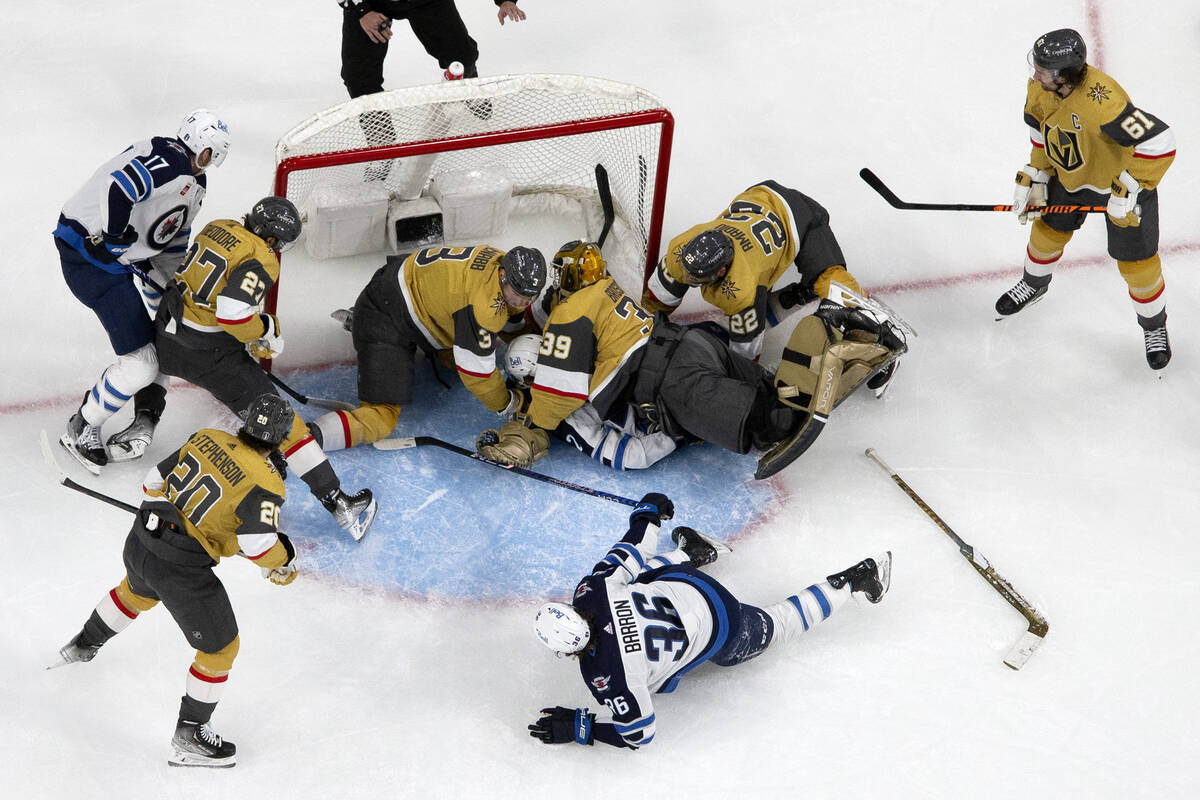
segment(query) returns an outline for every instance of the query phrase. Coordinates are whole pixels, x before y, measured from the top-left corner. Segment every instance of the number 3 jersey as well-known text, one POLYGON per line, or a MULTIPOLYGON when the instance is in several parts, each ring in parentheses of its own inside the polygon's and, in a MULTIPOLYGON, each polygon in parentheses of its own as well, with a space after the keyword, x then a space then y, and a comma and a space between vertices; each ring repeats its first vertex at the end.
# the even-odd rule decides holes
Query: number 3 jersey
POLYGON ((579 657, 581 674, 593 696, 611 711, 615 736, 600 722, 593 727, 594 735, 609 745, 639 747, 648 744, 655 735, 655 718, 651 694, 671 692, 685 673, 708 659, 723 642, 719 602, 688 567, 672 566, 650 569, 656 564, 671 564, 664 556, 656 556, 642 544, 648 528, 656 533, 658 527, 643 517, 632 521, 630 531, 576 587, 572 605, 591 621, 594 637, 579 657))
POLYGON ((1037 80, 1028 80, 1024 119, 1030 130, 1032 149, 1030 163, 1039 169, 1051 172, 1068 191, 1086 189, 1106 194, 1122 171, 1126 170, 1145 188, 1154 189, 1172 162, 1176 150, 1174 133, 1166 123, 1134 106, 1121 86, 1108 75, 1089 65, 1082 83, 1065 99, 1044 89, 1037 80))
POLYGON ((262 311, 265 294, 278 279, 280 269, 277 257, 264 241, 234 220, 221 219, 209 222, 195 238, 166 295, 166 305, 171 317, 165 332, 179 337, 180 341, 192 347, 235 349, 264 336, 266 325, 258 315, 262 311))
POLYGON ((278 534, 280 511, 285 495, 284 481, 266 457, 234 435, 216 429, 203 429, 194 433, 180 449, 151 469, 144 480, 144 492, 151 497, 165 499, 177 509, 187 534, 197 540, 215 561, 241 553, 261 567, 272 568, 284 565, 290 557, 278 534))

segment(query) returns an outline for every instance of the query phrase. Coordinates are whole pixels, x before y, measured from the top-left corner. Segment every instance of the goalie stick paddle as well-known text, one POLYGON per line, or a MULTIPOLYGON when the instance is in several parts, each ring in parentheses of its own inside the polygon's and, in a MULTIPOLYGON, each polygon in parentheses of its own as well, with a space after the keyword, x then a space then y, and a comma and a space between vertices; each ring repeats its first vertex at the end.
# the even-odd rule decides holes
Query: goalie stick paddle
POLYGON ((55 476, 58 483, 66 487, 113 506, 134 514, 138 512, 137 507, 88 488, 74 481, 63 472, 53 454, 46 431, 43 429, 40 434, 42 452, 47 465, 55 476))
MULTIPOLYGON (((891 190, 869 168, 862 168, 859 173, 860 177, 888 202, 893 207, 904 210, 937 210, 960 211, 1013 212, 1013 205, 983 204, 944 204, 904 202, 891 190)), ((1056 206, 1029 207, 1029 212, 1052 213, 1100 213, 1108 211, 1106 206, 1054 205, 1056 206)))
POLYGON ((563 488, 611 501, 634 507, 638 505, 637 501, 614 494, 567 481, 517 466, 506 465, 488 459, 473 451, 433 437, 417 436, 415 437, 399 437, 383 439, 375 442, 373 446, 380 450, 390 450, 407 449, 420 446, 435 446, 495 467, 563 488))
POLYGON ((603 226, 596 243, 598 248, 602 250, 605 241, 610 231, 615 218, 615 211, 607 173, 606 169, 599 162, 595 168, 597 187, 603 213, 603 226))
POLYGON ((1049 625, 1041 614, 1017 592, 1008 580, 998 573, 985 557, 955 533, 893 469, 887 465, 873 448, 867 448, 865 454, 890 476, 893 480, 958 547, 959 551, 994 589, 1028 621, 1028 629, 1005 657, 1004 664, 1014 670, 1019 670, 1040 646, 1049 629, 1049 625))

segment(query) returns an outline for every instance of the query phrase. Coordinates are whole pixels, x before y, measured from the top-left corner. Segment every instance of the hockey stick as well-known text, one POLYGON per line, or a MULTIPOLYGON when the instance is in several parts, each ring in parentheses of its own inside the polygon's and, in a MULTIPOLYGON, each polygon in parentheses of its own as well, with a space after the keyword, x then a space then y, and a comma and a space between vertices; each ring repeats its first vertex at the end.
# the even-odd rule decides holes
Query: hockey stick
MULTIPOLYGON (((343 410, 350 411, 356 409, 354 405, 340 401, 324 398, 307 396, 293 389, 272 373, 268 371, 266 376, 279 388, 302 404, 311 405, 333 411, 343 410)), ((128 270, 134 275, 152 287, 161 294, 165 294, 165 288, 159 284, 147 273, 137 265, 128 265, 128 270)))
POLYGON ((58 483, 66 487, 113 506, 134 514, 138 513, 138 509, 134 506, 86 487, 74 481, 64 473, 53 455, 46 431, 43 429, 40 434, 42 452, 46 463, 55 476, 58 483))
MULTIPOLYGON (((959 204, 945 204, 917 203, 901 201, 869 168, 862 168, 859 173, 860 177, 887 201, 893 207, 904 210, 931 210, 1009 212, 1013 211, 1013 205, 959 204)), ((1027 211, 1044 213, 1100 213, 1108 211, 1106 206, 1055 205, 1057 206, 1030 207, 1027 211)))
POLYGON ((606 169, 599 162, 595 168, 595 173, 599 197, 603 213, 603 226, 597 241, 597 247, 601 250, 610 231, 615 218, 615 211, 606 169))
POLYGON ((433 437, 418 436, 389 438, 376 441, 373 446, 380 450, 391 450, 406 449, 421 446, 435 446, 475 460, 479 462, 493 466, 527 477, 588 495, 634 507, 638 505, 637 501, 614 494, 570 482, 520 467, 502 464, 491 460, 473 451, 433 437))
POLYGON ((1014 670, 1019 670, 1040 646, 1049 629, 1049 625, 1041 614, 1017 592, 1008 580, 998 573, 985 557, 955 533, 891 467, 887 465, 873 448, 868 448, 864 454, 876 462, 909 497, 958 547, 959 551, 995 590, 1029 622, 1028 629, 1005 657, 1004 664, 1014 670))

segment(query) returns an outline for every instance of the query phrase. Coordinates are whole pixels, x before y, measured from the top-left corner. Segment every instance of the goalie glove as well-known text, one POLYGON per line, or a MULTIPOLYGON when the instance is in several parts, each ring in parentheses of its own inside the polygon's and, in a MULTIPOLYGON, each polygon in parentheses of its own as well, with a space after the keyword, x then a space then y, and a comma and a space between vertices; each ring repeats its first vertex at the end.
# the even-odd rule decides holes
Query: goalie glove
POLYGON ((476 441, 477 452, 485 458, 503 465, 527 468, 548 454, 549 440, 547 432, 532 425, 525 415, 517 415, 514 419, 501 426, 499 430, 489 429, 480 434, 476 441))
POLYGON ((280 355, 284 348, 284 339, 281 333, 278 318, 273 314, 263 313, 259 315, 264 325, 264 333, 262 337, 249 343, 247 347, 250 355, 257 359, 272 359, 280 355))
POLYGON ((1131 176, 1128 172, 1123 170, 1117 178, 1112 182, 1111 193, 1107 207, 1107 214, 1112 223, 1119 227, 1136 227, 1140 225, 1141 209, 1137 202, 1137 196, 1141 188, 1136 179, 1131 176))
POLYGON ((1040 208, 1045 206, 1047 199, 1047 185, 1050 178, 1050 174, 1027 163, 1016 175, 1013 202, 1013 211, 1017 216, 1021 224, 1026 224, 1029 219, 1035 219, 1041 216, 1042 211, 1029 211, 1030 207, 1040 208))
POLYGON ((590 745, 594 744, 592 732, 595 716, 586 709, 574 709, 558 706, 542 709, 539 719, 527 726, 531 736, 547 744, 559 744, 573 742, 590 745))

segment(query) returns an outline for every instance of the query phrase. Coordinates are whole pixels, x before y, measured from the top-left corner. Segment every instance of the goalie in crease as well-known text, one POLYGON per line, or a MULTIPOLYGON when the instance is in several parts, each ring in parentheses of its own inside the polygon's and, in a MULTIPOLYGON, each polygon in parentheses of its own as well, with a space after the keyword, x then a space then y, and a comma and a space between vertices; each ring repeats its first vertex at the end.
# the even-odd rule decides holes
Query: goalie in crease
MULTIPOLYGON (((719 326, 712 322, 683 326, 645 312, 606 272, 600 252, 589 243, 571 242, 561 248, 553 261, 561 273, 560 284, 534 307, 534 322, 545 320, 527 414, 479 435, 477 451, 493 461, 527 467, 548 453, 550 432, 601 462, 620 469, 648 466, 686 442, 710 441, 739 454, 757 449, 764 454, 755 477, 767 477, 792 462, 811 444, 832 407, 866 381, 887 369, 906 348, 904 341, 886 321, 880 323, 859 310, 831 302, 796 327, 778 373, 774 376, 754 361, 733 351, 719 326), (826 377, 828 391, 814 392, 818 373, 826 377)), ((533 352, 525 351, 522 359, 533 362, 533 352)))
POLYGON ((413 402, 414 362, 418 349, 433 362, 455 367, 462 382, 486 407, 507 421, 521 412, 525 404, 524 394, 507 386, 495 357, 500 333, 520 330, 526 308, 547 285, 546 261, 539 250, 517 246, 507 252, 483 243, 473 247, 434 247, 387 259, 358 296, 352 313, 336 313, 351 332, 357 357, 359 409, 326 413, 310 424, 310 430, 326 451, 371 443, 387 437, 396 426, 402 407, 413 402))

